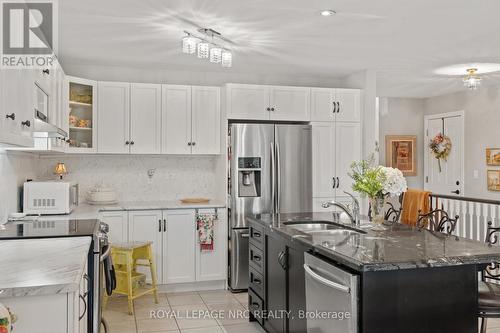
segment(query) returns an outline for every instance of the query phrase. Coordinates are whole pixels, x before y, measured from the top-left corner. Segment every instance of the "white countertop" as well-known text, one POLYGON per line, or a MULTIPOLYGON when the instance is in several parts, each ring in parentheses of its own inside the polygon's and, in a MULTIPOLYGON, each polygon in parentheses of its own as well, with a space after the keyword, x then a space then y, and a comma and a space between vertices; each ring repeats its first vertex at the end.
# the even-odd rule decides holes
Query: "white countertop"
POLYGON ((78 291, 81 279, 84 272, 91 241, 91 237, 69 237, 67 238, 35 239, 27 239, 5 240, 0 241, 0 298, 56 294, 73 292, 78 291))
POLYGON ((99 218, 99 212, 146 210, 158 210, 181 209, 201 209, 222 208, 227 205, 222 201, 211 201, 207 204, 183 204, 179 201, 160 201, 136 201, 120 202, 114 205, 90 205, 86 203, 80 204, 70 215, 45 215, 40 217, 39 220, 77 219, 95 219, 99 218))

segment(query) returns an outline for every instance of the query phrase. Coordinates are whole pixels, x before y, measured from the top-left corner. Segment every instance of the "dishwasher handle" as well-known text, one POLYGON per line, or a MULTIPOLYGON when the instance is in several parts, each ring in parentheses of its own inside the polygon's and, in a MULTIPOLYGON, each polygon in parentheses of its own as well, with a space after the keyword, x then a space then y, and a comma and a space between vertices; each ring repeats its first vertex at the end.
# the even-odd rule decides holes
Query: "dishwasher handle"
POLYGON ((350 294, 350 288, 341 284, 332 281, 325 278, 314 272, 312 268, 309 265, 305 264, 304 265, 305 272, 317 281, 325 285, 340 291, 350 294))

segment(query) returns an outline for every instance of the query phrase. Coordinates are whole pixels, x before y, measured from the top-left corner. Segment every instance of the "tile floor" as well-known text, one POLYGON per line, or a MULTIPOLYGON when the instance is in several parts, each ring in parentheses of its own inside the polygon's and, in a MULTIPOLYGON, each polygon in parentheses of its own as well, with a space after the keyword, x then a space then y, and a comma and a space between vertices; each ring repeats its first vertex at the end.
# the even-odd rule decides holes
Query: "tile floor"
POLYGON ((248 322, 247 313, 247 293, 233 294, 227 291, 221 290, 219 291, 207 291, 180 293, 167 293, 159 294, 159 304, 155 304, 151 295, 141 297, 134 302, 135 316, 128 315, 126 298, 113 296, 109 300, 108 305, 103 315, 110 327, 110 333, 165 333, 169 332, 192 333, 264 333, 258 324, 248 322))
MULTIPOLYGON (((257 323, 249 323, 244 311, 247 307, 247 293, 234 294, 220 289, 219 291, 209 291, 159 294, 159 304, 154 303, 152 296, 148 295, 138 299, 134 302, 135 316, 128 315, 126 297, 111 297, 107 307, 103 314, 110 327, 110 333, 210 333, 265 333, 257 323), (151 318, 152 313, 158 318, 151 318), (230 314, 243 315, 238 317, 230 314), (207 317, 208 312, 213 316, 207 317)), ((500 333, 500 319, 488 319, 488 333, 500 333)))

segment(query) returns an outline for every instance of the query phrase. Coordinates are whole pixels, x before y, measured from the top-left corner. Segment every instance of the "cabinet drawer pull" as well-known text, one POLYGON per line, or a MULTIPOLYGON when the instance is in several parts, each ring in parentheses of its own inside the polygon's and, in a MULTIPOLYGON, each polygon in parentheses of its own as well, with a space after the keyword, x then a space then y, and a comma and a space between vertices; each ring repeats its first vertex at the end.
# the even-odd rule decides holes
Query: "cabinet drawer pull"
POLYGON ((50 74, 50 70, 49 69, 45 69, 41 71, 43 72, 41 73, 48 75, 50 74))
POLYGON ((275 111, 275 108, 273 107, 272 106, 271 111, 275 111))
POLYGON ((268 108, 265 110, 270 111, 271 110, 270 107, 266 107, 268 108))
POLYGON ((134 145, 135 143, 136 142, 132 141, 131 140, 130 145, 134 145))
POLYGON ((340 182, 339 177, 336 177, 337 180, 336 183, 338 189, 340 185, 340 182))
POLYGON ((196 142, 192 142, 192 146, 195 146, 196 144, 196 142))
POLYGON ((15 120, 15 113, 11 113, 10 115, 6 115, 7 120, 9 117, 11 120, 15 120))
POLYGON ((252 260, 260 262, 262 258, 261 257, 257 255, 253 255, 252 258, 252 260))
POLYGON ((260 279, 254 278, 252 282, 259 285, 263 283, 262 282, 260 279))
POLYGON ((21 125, 24 126, 29 127, 31 126, 31 122, 28 120, 21 122, 21 125))
POLYGON ((165 218, 163 221, 163 231, 166 232, 167 224, 167 222, 165 218))
POLYGON ((260 304, 255 302, 251 303, 251 308, 255 310, 261 309, 260 308, 260 304))
POLYGON ((158 231, 161 232, 162 232, 162 220, 160 219, 157 221, 159 222, 158 227, 158 231))
POLYGON ((261 237, 261 233, 259 232, 254 231, 252 235, 252 237, 260 238, 261 237))
POLYGON ((334 177, 332 177, 333 182, 333 186, 331 187, 336 188, 336 178, 334 177))
POLYGON ((131 143, 128 141, 126 141, 125 144, 128 145, 131 143))

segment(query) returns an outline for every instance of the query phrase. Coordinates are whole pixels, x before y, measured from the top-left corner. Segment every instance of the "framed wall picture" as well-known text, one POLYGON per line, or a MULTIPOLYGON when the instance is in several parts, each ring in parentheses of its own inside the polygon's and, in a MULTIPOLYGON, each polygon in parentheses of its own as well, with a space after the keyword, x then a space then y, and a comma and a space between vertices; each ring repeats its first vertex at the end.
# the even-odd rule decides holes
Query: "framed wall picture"
POLYGON ((500 191, 500 170, 488 170, 487 173, 487 180, 488 190, 491 191, 500 191))
POLYGON ((487 165, 494 166, 500 166, 500 148, 486 148, 486 159, 487 165))
POLYGON ((386 135, 386 166, 396 168, 402 171, 403 175, 408 176, 417 176, 417 153, 416 136, 412 135, 386 135))

